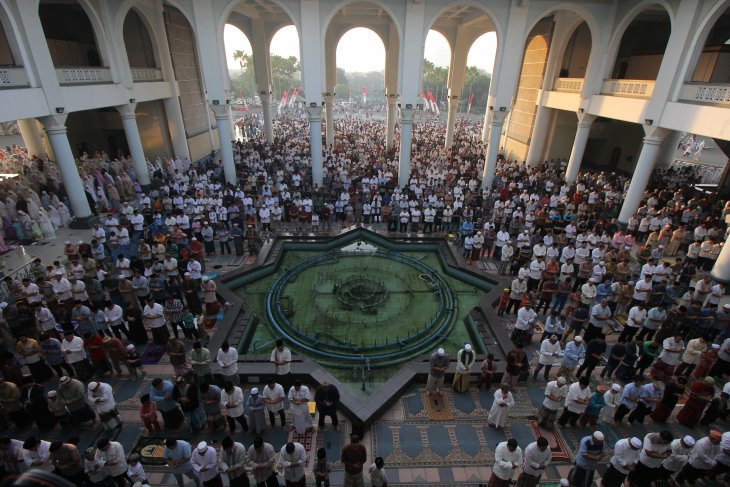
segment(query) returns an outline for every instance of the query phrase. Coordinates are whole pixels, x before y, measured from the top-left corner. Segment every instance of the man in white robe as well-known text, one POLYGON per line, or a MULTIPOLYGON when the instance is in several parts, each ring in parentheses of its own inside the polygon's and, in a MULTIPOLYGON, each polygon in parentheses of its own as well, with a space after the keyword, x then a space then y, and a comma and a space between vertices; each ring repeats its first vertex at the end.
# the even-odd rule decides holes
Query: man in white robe
POLYGON ((503 384, 499 390, 495 391, 494 396, 494 401, 490 409, 490 411, 487 424, 496 426, 498 428, 502 428, 504 425, 509 414, 509 410, 513 407, 515 403, 513 395, 509 390, 509 386, 503 384))
POLYGON ((312 399, 308 386, 301 385, 301 381, 297 380, 289 390, 288 397, 293 418, 293 427, 298 434, 304 434, 313 429, 313 423, 309 408, 309 403, 312 399))

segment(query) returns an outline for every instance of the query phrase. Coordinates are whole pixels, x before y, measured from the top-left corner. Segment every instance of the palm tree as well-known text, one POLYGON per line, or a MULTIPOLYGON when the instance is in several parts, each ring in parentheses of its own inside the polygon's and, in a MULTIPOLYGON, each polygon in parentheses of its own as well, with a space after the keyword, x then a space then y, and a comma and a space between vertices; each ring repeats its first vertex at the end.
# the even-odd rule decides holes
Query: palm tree
POLYGON ((245 51, 241 50, 235 50, 233 53, 233 59, 238 61, 241 71, 242 75, 245 69, 243 68, 248 66, 250 58, 249 54, 245 53, 245 51))

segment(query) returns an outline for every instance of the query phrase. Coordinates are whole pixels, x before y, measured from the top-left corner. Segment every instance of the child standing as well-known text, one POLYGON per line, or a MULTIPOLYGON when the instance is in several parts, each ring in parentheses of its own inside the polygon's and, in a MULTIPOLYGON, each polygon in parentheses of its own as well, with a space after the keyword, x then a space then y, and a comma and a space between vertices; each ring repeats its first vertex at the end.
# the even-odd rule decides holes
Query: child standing
POLYGON ((146 474, 140 462, 140 454, 134 453, 129 456, 128 461, 128 468, 127 475, 131 480, 133 484, 139 483, 143 485, 150 485, 146 478, 146 474))
POLYGON ((142 419, 149 433, 160 431, 161 429, 160 425, 158 421, 155 402, 151 401, 149 394, 145 394, 140 397, 141 405, 139 411, 140 418, 142 419))
POLYGON ((199 340, 200 335, 196 327, 195 317, 188 307, 184 307, 183 316, 182 320, 183 324, 183 332, 186 338, 187 339, 191 339, 194 337, 199 340))
POLYGON ((320 448, 317 452, 317 459, 313 467, 313 472, 315 477, 316 487, 330 487, 330 483, 329 478, 332 464, 326 457, 326 452, 325 448, 320 448))
POLYGON ((386 473, 384 469, 384 461, 382 457, 377 457, 374 462, 369 468, 371 483, 373 487, 387 487, 387 477, 386 473))
POLYGON ((502 316, 504 315, 510 300, 510 288, 505 288, 500 296, 498 307, 498 316, 502 316))
POLYGON ((131 377, 134 381, 139 377, 137 371, 139 370, 142 376, 146 376, 141 359, 141 358, 134 345, 132 344, 128 344, 126 350, 126 365, 129 371, 131 377))

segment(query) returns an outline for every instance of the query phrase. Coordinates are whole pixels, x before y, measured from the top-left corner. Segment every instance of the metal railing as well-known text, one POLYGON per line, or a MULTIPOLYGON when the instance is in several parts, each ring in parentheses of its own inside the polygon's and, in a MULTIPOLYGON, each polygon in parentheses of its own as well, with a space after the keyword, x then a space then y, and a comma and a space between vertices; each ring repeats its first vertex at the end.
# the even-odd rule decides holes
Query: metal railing
POLYGON ((132 80, 135 82, 162 81, 163 79, 162 73, 161 69, 155 68, 131 68, 132 80))
POLYGON ((0 68, 0 88, 27 87, 28 83, 25 73, 24 67, 15 66, 15 67, 0 68))
MULTIPOLYGON (((30 261, 22 266, 13 270, 8 273, 3 273, 2 278, 11 277, 15 281, 20 282, 24 277, 29 277, 34 283, 35 279, 31 271, 32 261, 30 261)), ((15 297, 5 281, 0 281, 0 301, 11 303, 15 301, 15 297)))
POLYGON ((55 69, 60 85, 67 85, 90 84, 108 83, 112 83, 111 70, 105 67, 65 67, 55 69))
POLYGON ((683 85, 679 95, 680 100, 712 104, 717 104, 730 105, 730 85, 711 85, 703 83, 688 83, 683 85))
POLYGON ((554 84, 553 91, 564 92, 579 93, 583 91, 584 78, 556 78, 554 84))
POLYGON ((605 95, 624 97, 641 98, 651 98, 656 83, 655 80, 639 80, 617 79, 607 79, 609 80, 604 80, 601 93, 605 95))

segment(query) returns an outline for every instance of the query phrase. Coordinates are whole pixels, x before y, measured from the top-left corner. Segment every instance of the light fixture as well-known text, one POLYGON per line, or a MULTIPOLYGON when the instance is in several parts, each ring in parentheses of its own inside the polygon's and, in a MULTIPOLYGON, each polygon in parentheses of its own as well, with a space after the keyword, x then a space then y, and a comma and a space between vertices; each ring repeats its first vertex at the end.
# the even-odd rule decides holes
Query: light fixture
POLYGON ((579 113, 584 113, 584 109, 582 108, 580 108, 578 109, 579 113))
POLYGON ((216 99, 214 100, 212 100, 212 104, 215 105, 219 105, 220 103, 220 101, 216 99))
POLYGON ((413 105, 411 104, 406 104, 406 109, 412 109, 413 107, 413 105))
POLYGON ((64 107, 56 107, 55 112, 56 110, 56 113, 60 114, 64 113, 64 107))
POLYGON ((491 112, 492 110, 493 112, 494 108, 493 106, 489 106, 488 108, 491 112))
POLYGON ((500 107, 499 110, 500 112, 504 112, 506 111, 506 107, 500 107))
POLYGON ((310 107, 315 108, 317 107, 317 103, 315 102, 310 102, 310 107))
POLYGON ((645 119, 645 124, 648 125, 653 125, 654 120, 652 119, 645 119))
POLYGON ((134 98, 130 98, 129 101, 130 104, 134 104, 136 101, 136 99, 134 98))

